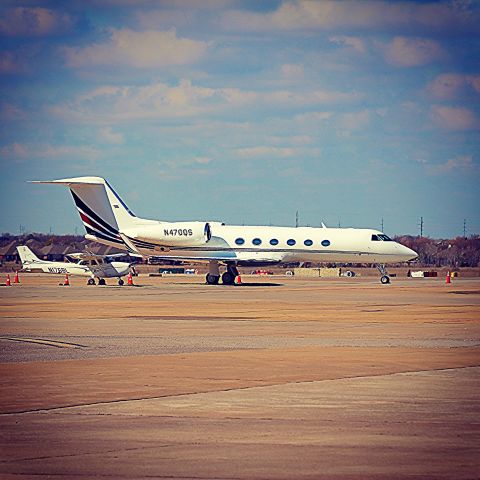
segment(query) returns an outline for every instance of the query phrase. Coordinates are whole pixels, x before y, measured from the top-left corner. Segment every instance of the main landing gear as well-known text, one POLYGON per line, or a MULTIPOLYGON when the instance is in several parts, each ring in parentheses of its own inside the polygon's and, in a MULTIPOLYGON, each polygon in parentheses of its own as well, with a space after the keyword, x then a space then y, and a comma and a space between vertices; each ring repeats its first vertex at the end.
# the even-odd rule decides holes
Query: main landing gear
POLYGON ((388 273, 384 264, 377 264, 376 266, 379 271, 381 275, 381 276, 380 280, 382 284, 389 284, 390 282, 390 278, 388 275, 388 273))
MULTIPOLYGON (((95 285, 96 283, 96 282, 95 278, 89 278, 87 281, 87 285, 95 285)), ((106 286, 106 282, 104 278, 100 278, 99 280, 98 278, 98 285, 104 286, 105 284, 106 286)), ((121 278, 118 279, 118 284, 119 286, 123 286, 124 284, 124 280, 121 278)))
MULTIPOLYGON (((209 261, 209 272, 206 276, 206 283, 211 285, 215 285, 219 283, 220 275, 218 261, 209 261)), ((235 265, 229 264, 228 263, 226 272, 221 275, 223 285, 234 285, 235 279, 239 274, 237 269, 235 265)))

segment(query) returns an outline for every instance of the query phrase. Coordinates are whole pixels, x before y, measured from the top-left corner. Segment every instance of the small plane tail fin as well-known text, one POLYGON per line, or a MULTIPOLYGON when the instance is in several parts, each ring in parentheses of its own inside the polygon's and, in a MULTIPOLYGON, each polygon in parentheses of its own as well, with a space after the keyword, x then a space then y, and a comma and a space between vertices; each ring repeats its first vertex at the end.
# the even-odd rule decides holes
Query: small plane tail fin
POLYGON ((40 261, 40 260, 32 251, 28 246, 17 246, 17 250, 21 260, 23 266, 32 264, 33 263, 40 261))
POLYGON ((120 235, 120 230, 134 226, 140 221, 125 204, 105 179, 98 177, 77 177, 73 178, 47 181, 35 181, 31 183, 59 184, 68 186, 87 233, 86 238, 122 249, 127 249, 120 235))

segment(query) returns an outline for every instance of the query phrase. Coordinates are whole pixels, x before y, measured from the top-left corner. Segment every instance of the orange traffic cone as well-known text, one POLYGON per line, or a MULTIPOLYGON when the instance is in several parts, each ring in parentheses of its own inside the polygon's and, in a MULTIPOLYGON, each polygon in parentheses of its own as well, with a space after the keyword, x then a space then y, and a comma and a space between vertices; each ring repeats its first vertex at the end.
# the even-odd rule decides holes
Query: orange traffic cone
POLYGON ((16 271, 14 278, 14 282, 15 284, 19 284, 20 283, 18 271, 16 271))
POLYGON ((445 283, 448 284, 452 283, 451 282, 451 276, 449 271, 447 271, 445 283))
POLYGON ((235 278, 235 282, 237 285, 242 284, 241 276, 239 275, 238 274, 235 278))
POLYGON ((133 277, 131 271, 127 277, 127 283, 129 286, 133 286, 134 285, 133 282, 133 277))
POLYGON ((70 286, 69 278, 68 274, 68 272, 65 276, 64 284, 62 285, 66 286, 70 286))
POLYGON ((6 286, 11 286, 11 281, 10 276, 11 275, 7 274, 6 282, 6 286))

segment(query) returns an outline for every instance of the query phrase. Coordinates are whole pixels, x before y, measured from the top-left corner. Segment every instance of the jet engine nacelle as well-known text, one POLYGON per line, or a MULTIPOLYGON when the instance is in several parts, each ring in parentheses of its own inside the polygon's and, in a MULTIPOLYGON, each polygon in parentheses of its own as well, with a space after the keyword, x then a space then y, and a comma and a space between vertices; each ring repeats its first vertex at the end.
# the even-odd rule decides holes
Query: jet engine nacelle
POLYGON ((162 222, 157 224, 151 225, 139 226, 131 230, 125 232, 128 236, 137 240, 141 240, 167 246, 187 246, 207 243, 211 237, 211 232, 209 223, 203 222, 178 222, 168 223, 162 222))

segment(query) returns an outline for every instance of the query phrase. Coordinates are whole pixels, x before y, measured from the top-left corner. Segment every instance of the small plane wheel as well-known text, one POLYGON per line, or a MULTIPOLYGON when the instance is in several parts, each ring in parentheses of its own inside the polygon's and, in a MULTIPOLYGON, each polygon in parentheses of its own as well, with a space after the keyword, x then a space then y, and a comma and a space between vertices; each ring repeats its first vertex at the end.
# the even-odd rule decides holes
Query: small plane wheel
POLYGON ((124 284, 124 283, 123 279, 119 278, 118 283, 118 285, 123 286, 124 284))
POLYGON ((222 278, 222 283, 225 285, 233 285, 235 280, 235 276, 231 273, 227 271, 228 272, 223 273, 222 278))
POLYGON ((211 285, 218 284, 219 280, 219 276, 218 276, 211 274, 207 274, 206 277, 206 283, 211 285))
POLYGON ((380 280, 382 284, 389 284, 390 282, 390 277, 386 275, 382 276, 380 280))
POLYGON ((89 280, 88 278, 87 285, 95 285, 95 279, 91 278, 89 280))
POLYGON ((101 278, 100 280, 99 278, 98 285, 106 285, 105 279, 101 278))

